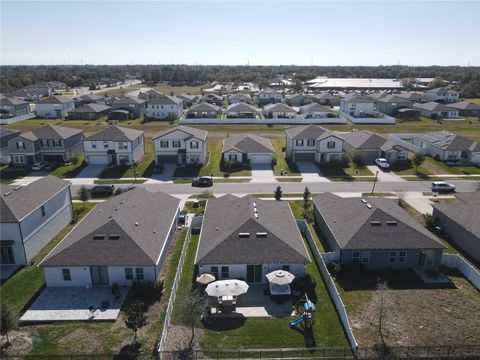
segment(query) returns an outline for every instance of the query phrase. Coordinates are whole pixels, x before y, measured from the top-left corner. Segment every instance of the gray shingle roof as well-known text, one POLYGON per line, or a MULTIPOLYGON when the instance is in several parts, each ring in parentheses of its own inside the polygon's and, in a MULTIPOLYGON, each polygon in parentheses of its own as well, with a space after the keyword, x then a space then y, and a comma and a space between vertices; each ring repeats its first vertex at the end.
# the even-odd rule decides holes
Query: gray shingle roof
POLYGON ((194 105, 186 112, 188 113, 202 111, 203 111, 212 112, 210 111, 218 112, 220 108, 218 106, 205 102, 201 102, 201 103, 194 105))
POLYGON ((444 131, 437 131, 439 132, 434 132, 422 134, 417 134, 415 137, 436 147, 446 150, 466 150, 470 148, 474 141, 465 137, 455 134, 444 131))
POLYGON ((71 102, 73 101, 73 99, 58 95, 56 95, 41 101, 40 100, 39 104, 61 104, 71 102))
POLYGON ((368 198, 368 203, 372 206, 371 210, 358 198, 342 198, 330 193, 314 196, 313 202, 333 234, 341 250, 420 249, 441 249, 446 247, 442 242, 421 225, 392 200, 383 198, 368 198), (380 222, 380 226, 375 226, 371 223, 380 222), (387 222, 393 224, 397 224, 394 226, 387 225, 387 222))
POLYGON ((321 112, 333 113, 333 111, 332 109, 321 105, 316 103, 311 103, 300 107, 300 113, 304 113, 321 112))
MULTIPOLYGON (((480 239, 480 223, 478 215, 480 212, 480 193, 463 193, 457 195, 461 202, 457 204, 448 204, 446 203, 434 204, 433 207, 448 217, 462 227, 480 239)), ((478 245, 480 247, 480 241, 478 245)))
POLYGON ((105 97, 94 94, 88 94, 84 95, 81 96, 75 98, 83 101, 91 101, 93 102, 104 98, 105 97))
POLYGON ((360 131, 345 133, 343 133, 342 136, 345 142, 349 144, 356 149, 379 149, 386 143, 386 139, 372 132, 367 130, 362 130, 364 131, 360 131))
POLYGON ((439 111, 446 112, 458 110, 448 106, 440 103, 434 102, 429 102, 427 103, 415 103, 414 102, 413 107, 417 109, 431 111, 439 111))
POLYGON ((114 126, 110 126, 93 134, 84 140, 91 141, 123 141, 121 142, 128 141, 132 141, 143 135, 145 133, 142 131, 124 127, 114 126))
POLYGON ((235 103, 228 106, 227 108, 227 112, 245 112, 243 113, 250 112, 256 113, 260 112, 260 109, 252 105, 246 103, 238 102, 240 103, 235 103))
POLYGON ((340 100, 341 98, 337 96, 327 93, 320 93, 322 94, 317 94, 313 95, 313 98, 321 100, 340 100))
POLYGON ((90 103, 82 106, 73 110, 69 111, 69 113, 99 113, 111 109, 111 107, 106 105, 98 104, 94 103, 90 103))
POLYGON ((366 96, 353 94, 349 94, 345 96, 344 100, 349 103, 373 103, 373 100, 366 96))
POLYGON ((137 98, 133 98, 123 95, 119 95, 113 102, 113 104, 142 104, 146 102, 147 101, 137 98))
POLYGON ((151 266, 156 264, 161 253, 179 206, 179 200, 171 196, 159 192, 154 193, 141 189, 134 189, 100 203, 77 224, 42 262, 40 266, 151 266), (109 235, 118 235, 118 240, 109 239, 109 235), (95 239, 95 235, 104 235, 105 239, 95 239))
POLYGON ((20 132, 19 130, 9 129, 2 127, 0 129, 0 138, 6 137, 8 136, 12 136, 14 134, 20 134, 20 132))
POLYGON ((5 186, 0 186, 1 192, 0 197, 0 218, 2 223, 15 222, 21 221, 25 217, 52 197, 64 189, 70 186, 69 182, 60 179, 54 176, 49 175, 41 178, 27 185, 19 187, 9 185, 5 186))
POLYGON ((460 110, 480 110, 480 104, 475 103, 467 101, 460 101, 462 102, 452 103, 447 106, 460 110))
POLYGON ((207 139, 208 132, 204 130, 192 127, 184 126, 185 125, 180 125, 158 132, 153 138, 153 140, 171 133, 172 132, 178 130, 186 133, 189 134, 194 137, 200 139, 204 141, 207 139))
POLYGON ((424 98, 424 94, 423 93, 415 92, 402 92, 404 93, 397 94, 397 96, 408 100, 415 101, 419 101, 424 98))
POLYGON ((22 100, 13 99, 15 98, 6 97, 2 95, 1 97, 0 95, 0 105, 3 106, 14 106, 23 104, 27 104, 28 103, 22 100))
POLYGON ((231 95, 229 98, 230 101, 234 100, 243 101, 252 101, 252 99, 250 95, 243 93, 236 93, 238 94, 231 95))
POLYGON ((256 135, 250 134, 243 134, 230 136, 224 139, 222 153, 230 150, 234 150, 238 151, 242 153, 274 153, 274 149, 270 139, 256 135))
POLYGON ((268 104, 263 107, 264 110, 268 112, 281 112, 292 113, 296 113, 296 110, 289 106, 283 103, 274 103, 272 104, 268 104))
POLYGON ((23 137, 32 140, 32 141, 46 139, 62 139, 64 140, 70 137, 78 134, 83 132, 83 130, 68 127, 64 127, 56 125, 45 125, 45 126, 34 129, 32 131, 20 134, 23 137))
POLYGON ((286 131, 287 135, 293 139, 310 139, 321 140, 328 137, 333 136, 342 140, 344 139, 331 131, 317 125, 311 124, 309 125, 303 125, 287 129, 286 131))
POLYGON ((232 195, 227 195, 217 199, 209 199, 207 202, 195 264, 233 264, 306 263, 310 261, 307 251, 293 215, 287 202, 266 201, 250 196, 239 198, 232 195), (249 237, 240 237, 238 233, 250 233, 249 237), (257 233, 266 233, 265 237, 257 237, 257 233), (258 218, 255 218, 254 205, 256 205, 258 218))
POLYGON ((407 99, 396 95, 387 95, 376 99, 377 102, 388 103, 409 103, 411 102, 407 99))
POLYGON ((164 94, 163 93, 161 97, 155 97, 149 100, 149 104, 168 105, 177 105, 183 102, 183 100, 176 97, 172 97, 168 95, 164 94))

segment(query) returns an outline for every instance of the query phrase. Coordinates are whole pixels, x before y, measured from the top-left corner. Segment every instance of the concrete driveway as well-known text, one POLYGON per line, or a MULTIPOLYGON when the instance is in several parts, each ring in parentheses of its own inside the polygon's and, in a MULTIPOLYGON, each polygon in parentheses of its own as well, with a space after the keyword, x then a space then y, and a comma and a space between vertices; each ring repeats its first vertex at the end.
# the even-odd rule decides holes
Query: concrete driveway
POLYGON ((380 182, 403 182, 407 180, 402 179, 400 176, 391 171, 385 171, 381 170, 378 166, 374 165, 370 165, 366 167, 375 175, 378 170, 378 179, 376 179, 380 182))
POLYGON ((164 182, 173 183, 172 179, 176 169, 176 164, 164 164, 164 167, 162 173, 158 174, 154 174, 150 179, 145 182, 148 184, 156 183, 160 182, 164 182))
POLYGON ((97 178, 105 168, 107 166, 103 165, 88 165, 75 177, 78 178, 97 178))
POLYGON ((300 163, 296 163, 297 167, 303 178, 303 182, 331 182, 321 174, 317 166, 312 162, 298 162, 300 163))
POLYGON ((252 178, 250 182, 253 183, 272 183, 277 182, 270 164, 251 164, 251 168, 252 178))

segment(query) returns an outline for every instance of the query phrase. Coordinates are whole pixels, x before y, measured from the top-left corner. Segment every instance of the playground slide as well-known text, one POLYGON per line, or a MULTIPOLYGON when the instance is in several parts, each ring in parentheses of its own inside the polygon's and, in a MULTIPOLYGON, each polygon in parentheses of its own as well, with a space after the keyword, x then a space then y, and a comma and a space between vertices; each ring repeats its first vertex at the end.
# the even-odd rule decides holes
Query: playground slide
POLYGON ((305 314, 303 315, 297 319, 291 322, 290 321, 290 326, 293 327, 305 320, 306 317, 305 314))

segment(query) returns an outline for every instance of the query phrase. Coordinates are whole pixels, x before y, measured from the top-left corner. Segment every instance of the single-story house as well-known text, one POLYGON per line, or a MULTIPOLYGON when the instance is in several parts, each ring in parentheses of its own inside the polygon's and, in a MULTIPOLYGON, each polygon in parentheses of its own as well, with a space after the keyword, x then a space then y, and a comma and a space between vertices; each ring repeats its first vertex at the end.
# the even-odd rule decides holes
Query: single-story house
POLYGON ((147 115, 149 119, 174 119, 178 118, 182 115, 183 111, 183 100, 163 94, 163 96, 156 96, 152 98, 148 101, 147 108, 147 115))
POLYGON ((264 106, 262 110, 263 115, 267 118, 295 118, 297 115, 297 111, 291 107, 283 103, 272 103, 264 106))
POLYGON ((340 102, 340 110, 345 113, 353 117, 360 118, 364 117, 365 118, 372 117, 374 114, 374 101, 370 98, 366 96, 362 96, 354 94, 349 94, 344 97, 340 102))
POLYGON ((47 287, 77 286, 81 287, 102 286, 110 286, 116 283, 121 286, 130 285, 135 281, 152 282, 158 278, 172 239, 175 233, 179 210, 179 200, 169 195, 158 192, 154 193, 143 189, 135 189, 116 196, 96 205, 64 238, 46 257, 39 265, 43 270, 47 287))
POLYGON ((200 103, 206 102, 206 103, 218 106, 222 106, 224 102, 224 100, 222 96, 212 93, 210 93, 206 95, 201 97, 199 100, 200 103))
POLYGON ((321 94, 316 94, 311 97, 313 102, 315 102, 319 104, 324 105, 339 106, 341 98, 338 96, 333 95, 329 93, 319 93, 321 94))
POLYGON ((235 135, 227 137, 223 140, 222 157, 225 162, 235 163, 266 164, 271 164, 274 153, 274 149, 270 139, 256 135, 250 134, 243 135, 235 135))
POLYGON ((236 93, 238 94, 231 95, 228 99, 229 104, 244 103, 249 103, 249 104, 253 103, 252 97, 250 95, 243 93, 236 93))
POLYGON ((211 104, 207 102, 201 102, 201 103, 194 105, 189 109, 186 112, 186 117, 189 118, 217 118, 217 117, 220 113, 220 109, 218 106, 211 104))
POLYGON ((110 126, 85 138, 83 142, 83 147, 87 164, 116 165, 133 165, 134 162, 137 163, 143 158, 145 153, 144 146, 144 132, 140 130, 116 126, 110 126))
POLYGON ((289 95, 285 96, 285 103, 286 103, 290 106, 299 107, 306 104, 310 103, 310 99, 308 98, 303 94, 299 93, 289 95))
POLYGON ((303 118, 331 118, 336 117, 335 113, 330 107, 326 107, 317 103, 311 103, 300 107, 299 113, 305 117, 303 118))
POLYGON ((55 95, 47 99, 39 101, 36 105, 36 112, 38 117, 47 118, 63 118, 67 116, 70 111, 74 110, 75 107, 73 99, 62 96, 55 95))
POLYGON ((183 101, 183 103, 184 107, 188 106, 192 106, 198 99, 199 97, 198 95, 184 94, 178 94, 180 95, 175 96, 183 101))
POLYGON ((79 96, 74 98, 75 108, 81 107, 87 104, 93 104, 91 103, 105 105, 105 97, 99 95, 93 94, 84 94, 86 95, 79 96))
POLYGON ((25 102, 25 101, 0 95, 0 118, 9 118, 24 115, 30 114, 30 107, 29 103, 25 102))
POLYGON ((475 103, 467 101, 462 101, 460 102, 452 103, 448 104, 448 106, 458 110, 459 111, 459 115, 463 116, 467 116, 471 117, 476 116, 480 116, 480 104, 475 103))
POLYGON ((45 176, 25 186, 2 185, 0 194, 1 224, 0 228, 1 238, 0 242, 1 248, 1 265, 27 265, 37 253, 72 220, 73 212, 70 189, 70 182, 62 180, 53 176, 45 176))
POLYGON ((391 116, 395 116, 400 109, 409 108, 413 106, 412 102, 404 98, 394 95, 389 95, 378 98, 376 101, 376 110, 381 113, 391 116))
POLYGON ((392 199, 380 198, 343 198, 331 193, 325 193, 313 197, 315 222, 328 245, 330 251, 339 252, 339 262, 344 265, 357 264, 363 264, 366 268, 381 269, 387 269, 438 268, 441 263, 442 252, 446 247, 439 239, 413 218, 392 199))
POLYGON ((413 108, 418 110, 422 116, 430 117, 431 118, 435 118, 454 119, 459 117, 459 111, 454 108, 440 103, 434 102, 429 102, 427 103, 417 103, 413 104, 413 108))
MULTIPOLYGON (((129 117, 133 119, 134 118, 143 117, 146 112, 146 101, 142 99, 128 97, 123 94, 111 102, 112 110, 111 116, 116 115, 115 111, 119 110, 128 111, 129 113, 129 117)), ((110 118, 114 119, 113 117, 110 118)))
POLYGON ((458 102, 459 98, 459 92, 455 90, 443 87, 440 88, 425 90, 425 97, 426 101, 430 102, 453 103, 458 102))
POLYGON ((261 110, 252 105, 248 104, 249 103, 237 102, 239 103, 234 103, 228 106, 226 112, 227 118, 256 118, 256 117, 261 111, 261 110))
POLYGON ((7 164, 11 161, 9 148, 8 146, 8 142, 12 139, 16 137, 20 134, 20 130, 14 130, 1 127, 0 130, 0 164, 7 164))
POLYGON ((306 266, 310 261, 302 236, 287 202, 266 201, 250 196, 239 198, 232 195, 226 195, 216 199, 208 199, 204 215, 195 261, 199 274, 208 273, 214 275, 216 279, 240 279, 250 283, 267 283, 266 274, 272 271, 282 269, 288 271, 298 277, 306 276, 306 266))
POLYGON ((68 114, 68 119, 96 120, 104 116, 107 116, 111 109, 110 106, 94 103, 89 103, 80 107, 71 110, 68 114))

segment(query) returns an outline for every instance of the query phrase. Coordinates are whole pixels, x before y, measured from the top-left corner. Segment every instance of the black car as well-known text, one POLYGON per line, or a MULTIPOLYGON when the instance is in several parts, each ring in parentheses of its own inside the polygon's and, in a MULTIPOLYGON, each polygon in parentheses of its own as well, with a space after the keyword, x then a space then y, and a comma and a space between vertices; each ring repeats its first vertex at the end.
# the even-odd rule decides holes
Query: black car
POLYGON ((213 185, 213 179, 210 177, 197 177, 192 180, 192 186, 205 187, 209 187, 213 185))
POLYGON ((101 185, 96 185, 89 189, 90 192, 92 196, 106 195, 107 196, 112 195, 115 189, 115 186, 112 184, 103 184, 101 185))

